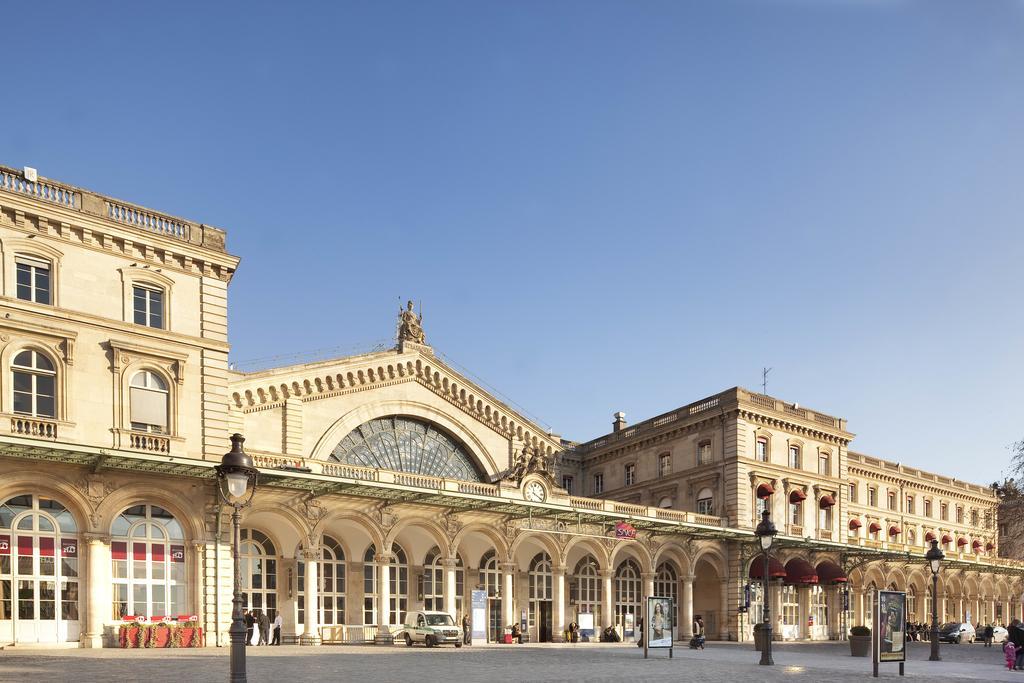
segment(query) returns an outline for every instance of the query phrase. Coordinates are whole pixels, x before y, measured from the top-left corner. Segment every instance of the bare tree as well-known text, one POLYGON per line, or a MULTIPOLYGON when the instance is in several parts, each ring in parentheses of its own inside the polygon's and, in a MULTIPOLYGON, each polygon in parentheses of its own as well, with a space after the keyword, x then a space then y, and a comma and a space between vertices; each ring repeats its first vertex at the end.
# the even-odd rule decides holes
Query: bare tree
POLYGON ((996 482, 992 485, 1000 499, 999 518, 1000 556, 1024 560, 1024 489, 1024 439, 1011 445, 1011 473, 1002 483, 996 482))

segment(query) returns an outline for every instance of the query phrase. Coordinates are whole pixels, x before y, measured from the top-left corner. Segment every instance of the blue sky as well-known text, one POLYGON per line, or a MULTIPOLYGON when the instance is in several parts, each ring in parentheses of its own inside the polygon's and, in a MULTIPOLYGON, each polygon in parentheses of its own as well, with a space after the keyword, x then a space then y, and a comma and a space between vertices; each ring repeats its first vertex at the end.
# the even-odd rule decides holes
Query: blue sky
POLYGON ((637 421, 735 385, 758 387, 761 366, 771 366, 768 393, 847 418, 856 450, 983 483, 1000 477, 1011 442, 1024 437, 1024 324, 1021 277, 1024 252, 1024 2, 966 2, 709 0, 704 2, 113 3, 16 3, 3 10, 5 57, 0 161, 229 230, 229 249, 243 259, 231 289, 230 335, 236 362, 325 348, 366 349, 391 335, 400 296, 423 301, 429 342, 567 438, 590 439, 608 430, 614 410, 637 421))

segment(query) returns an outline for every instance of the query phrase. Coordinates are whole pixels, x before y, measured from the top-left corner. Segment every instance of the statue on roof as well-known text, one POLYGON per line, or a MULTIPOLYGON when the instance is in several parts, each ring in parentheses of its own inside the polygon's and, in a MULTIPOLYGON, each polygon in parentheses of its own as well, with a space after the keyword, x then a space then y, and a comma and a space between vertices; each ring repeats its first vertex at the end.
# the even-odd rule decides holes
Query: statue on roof
POLYGON ((418 315, 413 311, 413 303, 410 299, 405 310, 400 310, 398 321, 399 326, 398 333, 398 341, 401 342, 407 341, 425 345, 425 334, 422 325, 422 314, 418 315))

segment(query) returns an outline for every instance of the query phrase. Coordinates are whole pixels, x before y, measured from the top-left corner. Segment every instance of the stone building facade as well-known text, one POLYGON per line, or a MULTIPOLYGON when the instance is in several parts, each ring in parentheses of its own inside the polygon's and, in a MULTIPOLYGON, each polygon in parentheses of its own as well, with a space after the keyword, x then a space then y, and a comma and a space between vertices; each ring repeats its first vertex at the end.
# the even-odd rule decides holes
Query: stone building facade
POLYGON ((131 616, 199 619, 209 645, 226 645, 232 580, 228 517, 216 494, 214 472, 233 432, 242 433, 261 474, 253 506, 243 516, 241 568, 246 605, 283 615, 285 640, 392 642, 406 611, 420 607, 464 614, 476 589, 485 593, 484 631, 491 640, 520 620, 533 640, 558 640, 570 620, 629 633, 648 595, 673 596, 680 638, 700 613, 718 638, 747 638, 760 595, 753 530, 758 511, 767 505, 781 532, 771 593, 788 638, 835 638, 850 624, 866 620, 870 589, 893 585, 915 591, 915 615, 928 608, 921 555, 929 532, 944 540, 949 558, 943 577, 943 614, 1003 620, 1020 613, 1024 564, 996 558, 995 500, 985 489, 851 452, 846 421, 741 389, 730 390, 628 428, 620 417, 615 432, 577 445, 545 431, 436 357, 412 308, 401 312, 398 345, 378 352, 246 373, 228 369, 227 288, 239 260, 226 251, 222 230, 0 166, 0 415, 10 427, 0 434, 0 643, 78 642, 87 647, 111 646, 117 626, 131 616))

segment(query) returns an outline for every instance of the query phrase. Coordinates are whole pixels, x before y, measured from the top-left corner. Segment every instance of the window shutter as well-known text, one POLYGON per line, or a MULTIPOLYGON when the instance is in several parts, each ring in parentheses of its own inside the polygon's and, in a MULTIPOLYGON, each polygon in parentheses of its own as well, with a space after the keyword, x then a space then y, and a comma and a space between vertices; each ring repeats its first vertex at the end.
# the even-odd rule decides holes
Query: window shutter
POLYGON ((150 390, 138 387, 130 387, 130 404, 131 422, 159 426, 167 429, 167 404, 168 394, 163 392, 150 390))

